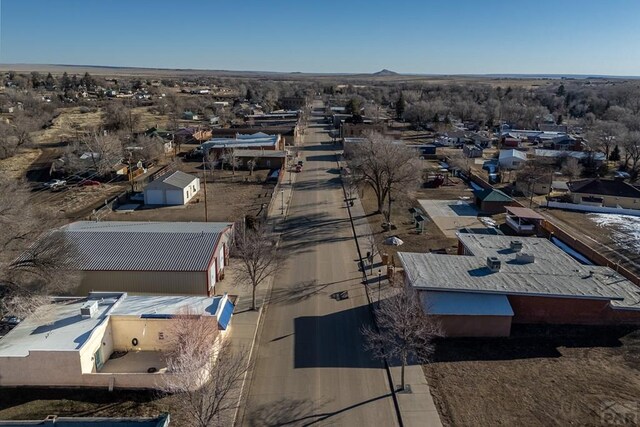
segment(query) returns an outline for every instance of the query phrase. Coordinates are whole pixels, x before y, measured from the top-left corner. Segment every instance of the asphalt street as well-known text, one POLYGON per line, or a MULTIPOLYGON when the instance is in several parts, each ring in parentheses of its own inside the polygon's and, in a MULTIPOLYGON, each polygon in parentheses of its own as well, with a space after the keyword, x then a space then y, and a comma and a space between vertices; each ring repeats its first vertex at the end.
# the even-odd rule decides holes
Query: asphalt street
MULTIPOLYGON (((247 386, 248 399, 240 424, 250 426, 270 426, 275 425, 302 426, 306 425, 385 426, 398 425, 384 366, 364 351, 360 327, 372 322, 357 263, 357 254, 335 157, 336 150, 319 119, 312 119, 304 137, 305 144, 300 151, 305 166, 296 180, 286 220, 281 225, 281 249, 287 260, 276 276, 257 343, 255 365, 247 386)), ((315 100, 314 109, 322 109, 322 104, 315 100)))

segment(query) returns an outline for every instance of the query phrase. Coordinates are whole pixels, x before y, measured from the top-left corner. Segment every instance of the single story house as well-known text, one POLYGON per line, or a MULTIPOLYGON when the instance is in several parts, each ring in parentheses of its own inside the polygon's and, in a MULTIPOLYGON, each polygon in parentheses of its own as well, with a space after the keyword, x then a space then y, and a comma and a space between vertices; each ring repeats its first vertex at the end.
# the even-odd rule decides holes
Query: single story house
POLYGON ((149 183, 144 189, 144 203, 147 205, 185 205, 197 194, 200 189, 200 179, 196 176, 185 173, 181 171, 176 171, 162 176, 149 183))
POLYGON ((501 168, 508 169, 517 169, 523 164, 527 161, 527 154, 522 151, 514 149, 510 149, 506 150, 500 150, 499 155, 498 161, 501 168))
POLYGON ((236 134, 234 138, 213 138, 203 143, 199 147, 203 153, 207 153, 215 159, 229 150, 267 150, 280 151, 284 150, 284 139, 279 135, 268 135, 262 132, 258 132, 253 134, 236 134))
POLYGON ((629 324, 640 325, 640 288, 608 267, 582 264, 547 239, 529 237, 516 240, 509 236, 482 234, 458 233, 458 255, 427 253, 397 253, 408 283, 419 292, 426 312, 440 319, 446 336, 509 336, 511 323, 576 324, 629 324))
POLYGON ((573 203, 594 206, 633 209, 640 209, 640 189, 628 183, 621 180, 611 180, 595 178, 567 182, 569 193, 573 203))
POLYGON ((474 191, 475 204, 479 211, 486 214, 497 214, 505 212, 505 207, 518 204, 512 198, 500 190, 492 189, 482 189, 474 191))
POLYGON ((153 389, 159 386, 165 375, 170 374, 164 356, 165 351, 170 350, 173 319, 177 316, 191 316, 211 323, 211 345, 216 347, 229 329, 234 305, 227 295, 212 297, 180 296, 131 296, 120 292, 94 292, 85 297, 61 297, 42 307, 24 320, 0 340, 0 386, 79 387, 153 389))
POLYGON ((591 152, 583 151, 557 150, 544 149, 536 149, 534 152, 534 156, 555 159, 572 157, 578 159, 580 163, 586 164, 590 162, 596 166, 602 165, 606 160, 606 156, 604 152, 589 151, 591 152))
POLYGON ((286 165, 287 155, 286 151, 260 150, 254 150, 249 149, 245 150, 240 150, 234 151, 234 155, 239 162, 239 167, 243 167, 248 169, 248 162, 252 160, 255 162, 254 169, 285 169, 286 165))
POLYGON ((229 262, 229 243, 233 230, 233 223, 103 221, 99 222, 81 221, 66 225, 58 229, 76 252, 73 260, 74 266, 81 274, 81 281, 78 292, 85 294, 89 291, 119 291, 140 294, 192 295, 214 295, 216 283, 224 278, 225 269, 229 262))
POLYGON ((465 144, 463 147, 463 153, 466 157, 471 158, 478 158, 483 156, 483 148, 480 146, 476 144, 465 144))

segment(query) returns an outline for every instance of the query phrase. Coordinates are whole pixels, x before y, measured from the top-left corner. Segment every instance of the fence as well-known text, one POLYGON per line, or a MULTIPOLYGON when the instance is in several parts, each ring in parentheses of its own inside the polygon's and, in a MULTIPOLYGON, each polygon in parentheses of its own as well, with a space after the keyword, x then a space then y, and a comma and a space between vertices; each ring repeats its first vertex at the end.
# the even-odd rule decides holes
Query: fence
POLYGON ((640 287, 640 277, 626 268, 611 260, 579 239, 573 236, 558 226, 547 220, 541 221, 541 228, 551 236, 554 236, 570 247, 598 265, 609 267, 616 271, 623 276, 640 287))
POLYGON ((615 214, 636 216, 640 216, 640 210, 622 208, 618 208, 599 206, 593 206, 570 203, 559 202, 555 201, 548 201, 547 206, 549 208, 553 208, 571 210, 585 212, 615 214))
POLYGON ((104 206, 94 210, 89 217, 90 220, 99 220, 110 212, 119 206, 124 202, 128 200, 130 194, 130 190, 128 189, 123 192, 109 199, 105 200, 104 206))

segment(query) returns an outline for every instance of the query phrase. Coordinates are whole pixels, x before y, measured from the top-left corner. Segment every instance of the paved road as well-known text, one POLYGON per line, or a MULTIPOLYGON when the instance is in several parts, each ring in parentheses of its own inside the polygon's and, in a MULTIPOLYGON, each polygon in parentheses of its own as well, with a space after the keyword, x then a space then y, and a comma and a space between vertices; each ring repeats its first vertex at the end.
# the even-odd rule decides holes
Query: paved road
MULTIPOLYGON (((380 362, 372 359, 363 350, 363 343, 359 330, 362 324, 371 322, 357 266, 357 252, 344 202, 333 146, 319 142, 331 140, 320 124, 312 122, 308 129, 302 154, 305 162, 303 171, 295 184, 287 219, 283 226, 281 248, 288 259, 274 281, 271 299, 266 311, 261 335, 258 340, 256 363, 248 390, 248 399, 241 425, 256 426, 279 425, 296 426, 300 425, 395 426, 397 422, 386 374, 380 362), (347 292, 345 299, 335 298, 341 292, 347 292)), ((314 107, 321 107, 317 100, 314 107)))

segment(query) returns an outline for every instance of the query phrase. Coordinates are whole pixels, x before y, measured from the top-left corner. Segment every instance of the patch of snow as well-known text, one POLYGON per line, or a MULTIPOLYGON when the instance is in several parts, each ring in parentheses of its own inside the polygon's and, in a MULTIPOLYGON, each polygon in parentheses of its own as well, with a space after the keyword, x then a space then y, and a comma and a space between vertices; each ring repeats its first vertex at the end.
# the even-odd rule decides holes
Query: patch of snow
POLYGON ((640 252, 640 217, 616 214, 589 214, 588 217, 600 227, 605 228, 609 231, 611 239, 621 248, 628 251, 637 253, 640 252))

